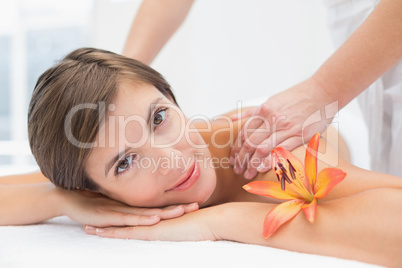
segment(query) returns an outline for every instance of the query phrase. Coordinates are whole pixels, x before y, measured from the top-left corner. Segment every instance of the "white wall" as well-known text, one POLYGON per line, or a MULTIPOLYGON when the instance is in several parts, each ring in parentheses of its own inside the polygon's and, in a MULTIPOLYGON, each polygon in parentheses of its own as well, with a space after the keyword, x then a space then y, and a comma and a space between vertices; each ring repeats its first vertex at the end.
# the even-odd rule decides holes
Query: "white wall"
MULTIPOLYGON (((259 97, 263 99, 292 85, 311 75, 332 50, 325 24, 325 10, 319 0, 302 1, 298 0, 197 0, 183 26, 165 47, 152 66, 162 73, 172 85, 182 107, 188 115, 202 112, 212 116, 237 107, 235 101, 259 97)), ((100 0, 95 2, 95 24, 97 28, 95 31, 94 46, 110 49, 116 52, 121 52, 129 25, 141 1, 112 1, 100 0)))
MULTIPOLYGON (((161 52, 152 65, 156 69, 163 74, 172 86, 181 107, 188 116, 200 114, 212 117, 236 108, 238 101, 246 101, 250 103, 262 102, 270 96, 287 88, 309 77, 330 54, 333 50, 326 26, 326 11, 320 0, 197 0, 183 25, 161 52)), ((93 24, 93 46, 107 49, 120 53, 132 20, 141 1, 121 1, 95 0, 95 8, 93 24)), ((352 131, 348 124, 338 126, 340 131, 346 137, 352 152, 354 163, 368 169, 367 136, 356 136, 356 131, 352 131)), ((366 131, 355 101, 345 110, 357 117, 351 126, 361 125, 362 133, 366 131)))

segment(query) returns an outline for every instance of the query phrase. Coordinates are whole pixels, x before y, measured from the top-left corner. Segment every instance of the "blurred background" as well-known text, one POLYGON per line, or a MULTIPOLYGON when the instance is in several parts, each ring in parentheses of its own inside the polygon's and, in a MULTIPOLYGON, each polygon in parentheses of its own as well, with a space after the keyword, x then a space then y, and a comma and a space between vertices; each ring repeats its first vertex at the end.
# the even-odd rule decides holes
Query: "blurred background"
MULTIPOLYGON (((326 11, 320 0, 303 1, 299 0, 197 0, 184 24, 164 48, 151 66, 162 73, 172 86, 181 107, 187 116, 202 114, 211 117, 244 106, 261 103, 269 97, 309 77, 333 51, 326 25, 326 11)), ((27 108, 33 88, 39 75, 72 50, 84 46, 98 47, 121 53, 129 28, 141 1, 136 0, 0 0, 0 175, 37 170, 27 142, 27 108)), ((356 103, 352 102, 346 110, 348 117, 357 117, 352 126, 363 125, 356 103)), ((356 148, 365 150, 367 137, 360 135, 346 134, 356 148)), ((368 157, 365 151, 353 159, 355 164, 367 168, 368 157)), ((348 134, 350 124, 346 124, 338 129, 348 134)))

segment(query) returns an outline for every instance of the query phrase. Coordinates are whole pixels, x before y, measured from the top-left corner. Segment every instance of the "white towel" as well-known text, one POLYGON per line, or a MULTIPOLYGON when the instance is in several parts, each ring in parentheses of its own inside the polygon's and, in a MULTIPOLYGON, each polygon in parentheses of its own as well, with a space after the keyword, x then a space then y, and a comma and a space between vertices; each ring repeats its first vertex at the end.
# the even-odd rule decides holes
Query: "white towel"
POLYGON ((0 227, 0 267, 8 268, 21 267, 39 268, 48 267, 81 267, 112 268, 134 267, 138 268, 147 267, 217 267, 221 268, 230 267, 350 267, 372 267, 374 266, 359 262, 309 254, 305 254, 266 247, 225 241, 214 242, 210 241, 198 242, 173 242, 126 240, 102 238, 85 234, 82 226, 63 216, 48 221, 42 224, 26 226, 14 226, 0 227))

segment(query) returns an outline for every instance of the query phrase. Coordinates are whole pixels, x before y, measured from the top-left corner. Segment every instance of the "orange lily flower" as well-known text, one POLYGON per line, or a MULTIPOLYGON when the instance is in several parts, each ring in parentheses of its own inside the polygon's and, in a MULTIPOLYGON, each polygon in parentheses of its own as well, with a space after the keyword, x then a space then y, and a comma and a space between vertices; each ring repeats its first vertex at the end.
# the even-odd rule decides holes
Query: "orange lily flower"
POLYGON ((339 169, 335 168, 325 168, 317 175, 317 156, 320 136, 317 132, 310 140, 307 147, 305 159, 305 168, 298 158, 288 151, 280 147, 275 148, 272 152, 272 156, 274 169, 279 182, 267 181, 255 181, 243 186, 244 189, 251 193, 260 195, 289 201, 284 202, 275 207, 266 215, 264 223, 263 234, 265 238, 269 238, 282 225, 292 219, 302 210, 307 218, 312 224, 316 218, 317 200, 324 197, 340 182, 345 178, 346 173, 339 169))

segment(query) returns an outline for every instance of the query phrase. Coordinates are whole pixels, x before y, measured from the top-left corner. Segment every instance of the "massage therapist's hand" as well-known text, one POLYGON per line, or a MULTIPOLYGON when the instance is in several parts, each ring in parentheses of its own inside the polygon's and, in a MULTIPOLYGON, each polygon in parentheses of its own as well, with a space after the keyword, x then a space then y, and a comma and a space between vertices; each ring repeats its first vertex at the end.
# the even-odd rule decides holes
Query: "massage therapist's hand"
POLYGON ((238 135, 231 152, 231 164, 234 165, 234 172, 238 174, 244 173, 244 177, 248 179, 254 178, 258 172, 265 172, 271 169, 270 157, 270 153, 275 147, 280 146, 290 151, 308 141, 315 133, 324 131, 338 110, 337 103, 332 101, 328 94, 322 89, 319 84, 313 77, 300 83, 295 86, 269 98, 267 101, 257 108, 247 110, 240 115, 231 116, 235 120, 246 117, 250 117, 246 122, 238 135))
POLYGON ((198 210, 198 203, 191 204, 170 206, 163 208, 148 208, 132 207, 109 198, 101 194, 92 193, 87 191, 69 191, 61 190, 64 200, 62 208, 63 212, 62 214, 67 216, 73 220, 86 225, 92 225, 101 227, 116 226, 125 226, 152 225, 157 223, 162 219, 169 219, 182 216, 183 214, 198 210))

